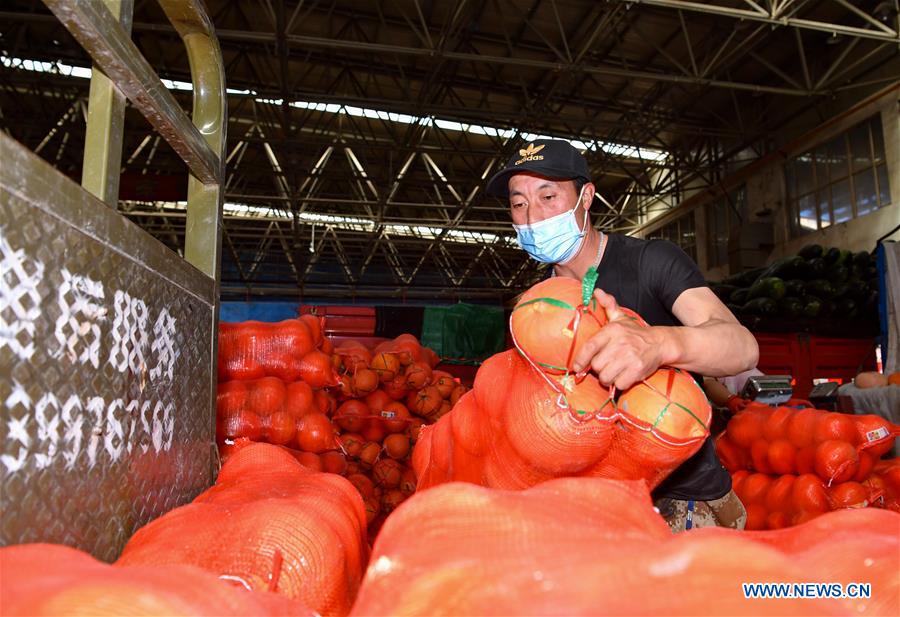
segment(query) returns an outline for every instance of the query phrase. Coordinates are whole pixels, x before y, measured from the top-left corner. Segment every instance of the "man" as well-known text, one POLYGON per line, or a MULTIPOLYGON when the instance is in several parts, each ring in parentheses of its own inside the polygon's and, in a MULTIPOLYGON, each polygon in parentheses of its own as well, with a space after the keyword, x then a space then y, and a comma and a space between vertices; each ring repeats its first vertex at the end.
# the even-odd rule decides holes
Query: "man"
MULTIPOLYGON (((589 224, 589 210, 595 194, 585 158, 567 141, 537 139, 518 151, 488 182, 487 193, 508 199, 519 245, 535 260, 552 264, 552 275, 582 279, 589 268, 595 266, 599 274, 594 295, 606 311, 611 322, 585 344, 573 362, 576 372, 590 366, 603 384, 623 390, 649 376, 661 366, 671 366, 708 376, 731 376, 756 366, 759 348, 753 336, 711 292, 693 261, 675 244, 659 240, 646 241, 617 234, 601 234, 589 224), (644 329, 623 318, 619 304, 640 314, 652 327, 644 329)), ((655 504, 675 532, 710 525, 743 528, 747 513, 731 489, 730 477, 717 458, 712 440, 708 439, 697 453, 674 472, 654 491, 655 504)))

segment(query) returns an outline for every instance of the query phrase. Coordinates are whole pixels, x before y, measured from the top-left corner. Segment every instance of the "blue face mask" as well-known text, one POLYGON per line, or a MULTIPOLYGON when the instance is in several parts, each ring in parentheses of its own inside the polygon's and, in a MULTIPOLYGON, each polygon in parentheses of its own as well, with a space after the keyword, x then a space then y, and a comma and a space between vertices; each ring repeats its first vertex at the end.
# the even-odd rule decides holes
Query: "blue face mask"
POLYGON ((536 223, 529 225, 512 225, 517 233, 518 244, 534 259, 543 263, 565 264, 576 255, 584 239, 588 213, 585 208, 584 212, 583 229, 579 228, 576 217, 576 213, 581 202, 585 187, 582 187, 575 205, 571 210, 536 223))

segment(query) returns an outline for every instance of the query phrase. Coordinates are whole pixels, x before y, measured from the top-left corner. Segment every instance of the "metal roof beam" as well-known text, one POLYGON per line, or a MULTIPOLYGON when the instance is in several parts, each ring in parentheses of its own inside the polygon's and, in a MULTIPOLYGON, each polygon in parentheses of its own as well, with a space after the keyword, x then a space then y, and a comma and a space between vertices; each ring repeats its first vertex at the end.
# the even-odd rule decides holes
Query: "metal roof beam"
MULTIPOLYGON (((615 76, 627 79, 642 79, 675 83, 691 83, 699 85, 794 96, 808 96, 817 92, 698 77, 671 75, 649 71, 638 71, 608 66, 588 65, 461 52, 454 52, 437 49, 424 48, 289 34, 284 40, 292 46, 337 49, 393 55, 408 55, 471 62, 534 68, 542 70, 615 76)), ((277 33, 217 29, 216 34, 222 40, 262 43, 274 43, 277 39, 277 33)), ((133 27, 134 31, 153 31, 174 32, 173 28, 163 25, 134 22, 133 27)), ((0 12, 0 17, 14 19, 28 19, 30 15, 13 12, 0 12)), ((640 2, 679 5, 683 3, 666 0, 627 0, 631 2, 640 2)), ((891 39, 885 32, 880 35, 868 38, 891 39)), ((872 34, 866 29, 856 29, 862 32, 872 34)), ((681 8, 690 9, 690 2, 681 8)), ((833 28, 824 31, 832 32, 833 28)))
MULTIPOLYGON (((294 44, 302 46, 309 46, 377 53, 407 55, 426 57, 435 57, 466 62, 483 63, 532 68, 549 71, 612 76, 628 79, 645 79, 651 81, 699 85, 722 88, 730 88, 747 91, 805 97, 819 93, 791 88, 777 87, 731 81, 626 69, 611 66, 589 65, 582 65, 533 59, 444 51, 376 43, 363 43, 356 41, 346 41, 308 36, 292 35, 287 38, 294 44)), ((218 34, 226 39, 230 36, 257 41, 270 39, 269 34, 230 31, 224 32, 220 30, 218 34)))
MULTIPOLYGON (((865 38, 891 42, 900 45, 900 33, 896 30, 880 24, 878 29, 863 28, 834 23, 790 17, 774 17, 768 12, 758 7, 754 9, 742 9, 719 5, 712 2, 701 3, 682 0, 625 0, 630 3, 648 5, 680 10, 688 10, 696 12, 761 22, 778 26, 785 26, 819 31, 834 34, 841 34, 861 38, 865 38)), ((846 8, 849 4, 838 0, 834 0, 846 8)), ((859 14, 863 12, 853 7, 852 12, 859 14)), ((871 16, 867 16, 870 23, 874 21, 871 16)))

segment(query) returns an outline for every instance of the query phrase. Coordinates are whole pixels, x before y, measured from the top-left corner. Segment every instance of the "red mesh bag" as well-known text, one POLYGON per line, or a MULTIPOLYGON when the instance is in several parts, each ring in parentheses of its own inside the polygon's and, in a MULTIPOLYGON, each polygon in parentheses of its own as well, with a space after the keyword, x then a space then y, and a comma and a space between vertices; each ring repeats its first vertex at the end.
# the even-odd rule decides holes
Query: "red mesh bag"
MULTIPOLYGON (((847 584, 852 583, 870 583, 872 587, 871 599, 844 599, 853 614, 886 615, 900 615, 900 514, 874 508, 839 510, 823 515, 796 527, 774 531, 762 531, 742 534, 744 538, 779 550, 797 568, 808 573, 810 581, 847 584)), ((695 532, 714 535, 724 530, 704 528, 695 532)))
POLYGON ((870 476, 862 483, 869 489, 880 493, 880 498, 876 500, 875 505, 900 513, 900 459, 895 458, 877 462, 870 476))
POLYGON ((332 434, 330 423, 319 411, 315 403, 314 392, 308 384, 302 381, 287 383, 275 377, 265 377, 257 380, 224 382, 218 386, 217 401, 217 435, 221 442, 243 438, 296 448, 317 453, 337 447, 332 434))
MULTIPOLYGON (((857 605, 836 600, 745 599, 741 583, 829 581, 826 575, 837 572, 828 565, 818 570, 810 558, 801 568, 777 548, 747 539, 747 533, 721 529, 707 535, 704 529, 674 536, 655 512, 644 484, 580 478, 555 479, 523 491, 492 490, 463 483, 447 484, 413 496, 388 517, 375 544, 371 562, 353 610, 353 615, 606 614, 691 615, 712 613, 726 615, 824 615, 857 612, 857 605)), ((851 574, 861 581, 872 580, 875 594, 882 579, 896 575, 896 561, 877 561, 871 569, 861 565, 857 554, 839 575, 851 574)), ((814 544, 822 562, 842 561, 845 549, 862 547, 855 543, 814 544)), ((873 532, 873 537, 885 537, 896 533, 895 528, 873 532)), ((792 555, 804 558, 802 549, 792 555)), ((851 517, 848 528, 857 528, 851 517)))
POLYGON ((432 369, 429 363, 425 361, 419 361, 411 363, 407 366, 404 375, 406 378, 406 387, 412 390, 419 390, 430 384, 432 377, 432 369))
POLYGON ((712 411, 706 396, 690 375, 680 370, 667 367, 660 369, 640 383, 636 384, 621 394, 617 402, 616 425, 617 429, 606 464, 609 470, 599 476, 626 479, 644 478, 652 489, 677 467, 697 451, 708 436, 712 411))
POLYGON ((370 369, 365 368, 356 370, 352 375, 345 375, 351 380, 351 386, 352 397, 365 397, 377 391, 380 383, 378 374, 370 369))
POLYGON ((732 474, 732 487, 746 509, 748 516, 746 526, 747 530, 775 530, 806 522, 833 510, 862 508, 878 505, 883 491, 855 481, 849 481, 829 486, 815 474, 771 476, 766 474, 739 471, 732 474))
POLYGON ((364 369, 368 367, 372 359, 372 352, 360 342, 353 340, 343 342, 334 348, 334 354, 340 357, 344 370, 351 374, 360 369, 364 369))
POLYGON ((299 319, 290 319, 275 323, 251 321, 239 323, 220 323, 218 345, 218 376, 220 382, 236 379, 255 379, 266 376, 273 376, 289 382, 300 378, 302 370, 301 360, 308 354, 316 349, 316 333, 312 333, 306 321, 299 319))
MULTIPOLYGON (((289 454, 303 466, 313 471, 325 471, 321 458, 317 454, 294 449, 283 446, 278 446, 280 449, 289 454)), ((246 438, 238 438, 233 440, 227 440, 220 444, 218 448, 221 463, 223 464, 229 460, 232 456, 242 449, 257 443, 246 438)))
POLYGON ((432 369, 436 367, 441 361, 440 357, 435 351, 428 347, 423 347, 423 351, 424 359, 428 362, 432 369))
MULTIPOLYGON (((588 372, 572 374, 572 362, 580 346, 607 324, 607 315, 592 296, 597 272, 591 268, 583 283, 567 278, 552 279, 533 286, 520 300, 509 323, 516 349, 498 354, 482 365, 477 374, 473 391, 458 398, 455 407, 432 426, 422 430, 412 459, 421 490, 448 481, 460 480, 497 488, 520 489, 560 476, 583 476, 645 481, 652 488, 700 448, 707 435, 712 412, 704 393, 688 375, 677 369, 663 368, 617 397, 588 372)), ((638 315, 626 311, 626 318, 646 327, 638 315)))
POLYGON ((422 428, 412 457, 421 490, 443 482, 465 481, 496 488, 521 489, 559 476, 584 476, 645 480, 652 488, 698 449, 707 435, 711 411, 700 389, 676 369, 666 369, 635 387, 648 390, 618 406, 591 374, 580 380, 574 375, 549 376, 533 368, 515 349, 491 357, 478 371, 473 390, 463 395, 454 408, 434 425, 422 428), (676 398, 689 391, 694 402, 676 398), (684 415, 688 421, 668 419, 672 415, 684 415), (702 408, 692 411, 686 405, 702 404, 702 408), (676 432, 669 435, 662 428, 676 432))
POLYGON ((339 376, 335 369, 331 356, 319 350, 313 350, 301 357, 297 366, 299 373, 299 378, 306 382, 312 387, 316 389, 338 386, 340 383, 339 376))
POLYGON ((325 317, 311 314, 304 314, 299 317, 299 320, 306 324, 309 330, 315 348, 319 348, 330 354, 331 350, 326 348, 326 339, 324 335, 325 317))
POLYGON ((114 567, 99 561, 87 554, 66 546, 46 544, 27 544, 0 548, 0 605, 3 615, 19 615, 32 617, 56 615, 193 615, 252 616, 281 615, 310 616, 315 614, 299 602, 272 593, 248 591, 198 568, 183 565, 114 567))
POLYGON ((730 420, 724 433, 717 441, 717 450, 724 466, 732 473, 743 469, 769 474, 815 474, 830 486, 850 481, 861 482, 867 478, 877 460, 892 448, 896 435, 900 434, 900 427, 876 415, 851 415, 808 408, 772 407, 751 402, 744 410, 738 413, 730 420))
POLYGON ((392 340, 383 342, 378 345, 374 351, 376 355, 380 353, 387 353, 395 355, 400 362, 401 366, 405 367, 413 363, 422 361, 426 359, 423 348, 417 338, 410 334, 402 334, 392 340))
POLYGON ((380 390, 367 397, 366 401, 354 399, 347 400, 338 407, 332 419, 339 428, 346 433, 359 434, 367 441, 380 443, 390 434, 405 432, 412 422, 409 410, 401 403, 394 401, 380 390))
POLYGON ((369 368, 378 374, 380 382, 384 384, 392 381, 396 378, 401 377, 405 380, 403 373, 403 367, 400 362, 398 354, 382 351, 377 348, 369 365, 369 368))
POLYGON ((254 590, 270 590, 298 600, 323 615, 347 614, 358 587, 366 559, 366 517, 361 498, 352 484, 338 475, 308 471, 283 449, 265 444, 255 444, 239 449, 224 465, 214 486, 200 495, 190 504, 176 509, 138 530, 125 547, 117 565, 189 564, 239 582, 254 590))

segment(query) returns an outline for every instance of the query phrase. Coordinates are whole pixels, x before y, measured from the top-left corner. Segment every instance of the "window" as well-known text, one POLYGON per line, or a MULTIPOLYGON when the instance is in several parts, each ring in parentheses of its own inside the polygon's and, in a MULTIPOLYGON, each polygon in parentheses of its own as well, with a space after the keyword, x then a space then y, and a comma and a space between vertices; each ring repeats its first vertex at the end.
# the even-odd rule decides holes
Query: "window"
POLYGON ((881 117, 877 115, 819 146, 788 161, 785 170, 792 236, 796 237, 868 214, 890 204, 881 117))
POLYGON ((694 222, 694 213, 690 212, 676 220, 650 233, 646 239, 664 239, 674 243, 680 247, 696 262, 697 258, 695 229, 694 222))
POLYGON ((707 227, 707 243, 708 269, 728 264, 728 238, 731 229, 740 225, 746 217, 746 186, 743 185, 707 205, 705 211, 707 227))

